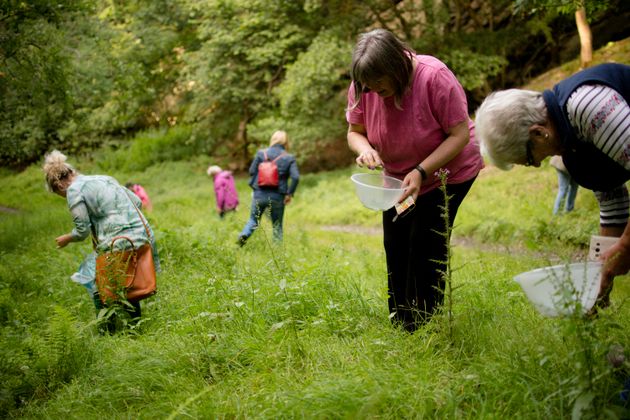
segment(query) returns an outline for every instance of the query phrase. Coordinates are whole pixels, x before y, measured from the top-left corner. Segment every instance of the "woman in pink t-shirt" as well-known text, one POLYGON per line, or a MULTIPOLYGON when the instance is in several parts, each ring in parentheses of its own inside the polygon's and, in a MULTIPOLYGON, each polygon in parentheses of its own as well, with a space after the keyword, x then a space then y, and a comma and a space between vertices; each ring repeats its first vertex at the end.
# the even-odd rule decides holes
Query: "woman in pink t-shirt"
POLYGON ((446 65, 434 57, 417 54, 387 30, 377 29, 360 36, 353 53, 351 74, 353 79, 348 92, 348 107, 346 116, 349 126, 347 138, 349 146, 357 155, 356 164, 373 169, 382 167, 386 174, 402 180, 406 189, 399 202, 410 196, 415 200, 416 206, 399 218, 394 208, 383 212, 384 243, 388 275, 389 305, 392 320, 410 331, 414 331, 429 319, 443 301, 444 282, 442 273, 446 268, 447 249, 449 238, 445 237, 446 228, 442 215, 445 194, 439 189, 440 179, 436 174, 441 170, 446 171, 446 192, 449 197, 449 223, 452 227, 459 206, 484 164, 478 146, 474 138, 474 126, 468 115, 466 96, 460 84, 446 65))

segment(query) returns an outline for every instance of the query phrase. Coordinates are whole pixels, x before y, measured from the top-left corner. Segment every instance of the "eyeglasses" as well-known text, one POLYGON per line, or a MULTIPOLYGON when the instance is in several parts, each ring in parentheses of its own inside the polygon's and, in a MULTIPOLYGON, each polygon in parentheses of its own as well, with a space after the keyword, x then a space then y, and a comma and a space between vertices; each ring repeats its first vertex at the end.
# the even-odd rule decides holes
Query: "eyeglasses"
POLYGON ((525 166, 530 166, 534 165, 535 161, 532 152, 532 142, 533 141, 529 140, 526 143, 526 161, 525 166))

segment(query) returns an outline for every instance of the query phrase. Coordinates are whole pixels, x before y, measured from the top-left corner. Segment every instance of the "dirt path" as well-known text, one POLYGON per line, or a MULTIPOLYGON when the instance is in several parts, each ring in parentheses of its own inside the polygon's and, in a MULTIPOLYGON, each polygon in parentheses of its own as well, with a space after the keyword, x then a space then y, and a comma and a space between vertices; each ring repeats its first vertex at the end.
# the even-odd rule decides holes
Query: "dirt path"
POLYGON ((0 205, 0 213, 17 214, 20 212, 18 209, 16 209, 0 205))
MULTIPOLYGON (((486 243, 478 241, 473 238, 453 236, 451 243, 452 246, 474 249, 485 252, 491 252, 503 254, 512 254, 527 255, 537 258, 546 258, 553 262, 557 260, 559 262, 563 260, 552 252, 547 252, 532 250, 520 245, 510 244, 486 243)), ((326 225, 321 227, 322 230, 329 231, 367 235, 382 235, 382 227, 370 227, 355 225, 326 225)), ((572 256, 576 261, 585 259, 589 250, 576 250, 572 256)))
POLYGON ((355 225, 325 225, 320 228, 325 231, 329 231, 349 233, 353 233, 369 235, 378 235, 382 233, 382 228, 378 227, 370 227, 355 225))

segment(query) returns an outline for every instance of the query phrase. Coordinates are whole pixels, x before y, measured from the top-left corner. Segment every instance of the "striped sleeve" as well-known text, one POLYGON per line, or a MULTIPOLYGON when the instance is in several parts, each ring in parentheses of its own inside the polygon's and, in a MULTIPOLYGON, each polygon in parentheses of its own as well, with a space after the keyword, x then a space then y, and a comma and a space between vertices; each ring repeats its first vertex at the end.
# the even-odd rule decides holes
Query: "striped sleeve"
POLYGON ((629 216, 629 211, 630 201, 627 188, 624 184, 611 191, 603 192, 595 191, 595 195, 599 203, 600 209, 600 226, 625 226, 629 216))
POLYGON ((615 90, 609 87, 601 85, 585 85, 580 87, 572 94, 567 103, 567 113, 571 123, 581 140, 591 142, 605 154, 628 170, 630 170, 630 108, 622 96, 615 90))

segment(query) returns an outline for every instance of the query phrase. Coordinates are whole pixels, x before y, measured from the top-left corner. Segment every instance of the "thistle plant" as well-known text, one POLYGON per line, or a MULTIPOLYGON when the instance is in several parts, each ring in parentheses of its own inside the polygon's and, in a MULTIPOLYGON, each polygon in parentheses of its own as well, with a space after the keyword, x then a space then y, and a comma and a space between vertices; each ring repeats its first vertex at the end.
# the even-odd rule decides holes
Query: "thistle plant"
POLYGON ((440 273, 444 281, 444 301, 443 306, 446 310, 448 323, 449 338, 452 339, 453 335, 453 302, 454 288, 452 282, 452 275, 453 271, 451 263, 452 259, 452 249, 450 244, 450 240, 452 229, 449 216, 449 205, 451 197, 448 193, 447 188, 447 181, 449 173, 448 169, 440 168, 434 175, 440 179, 440 184, 439 189, 443 192, 444 204, 440 207, 441 211, 441 216, 444 222, 444 231, 435 231, 444 238, 446 245, 446 253, 444 261, 439 261, 444 265, 444 269, 440 273))

